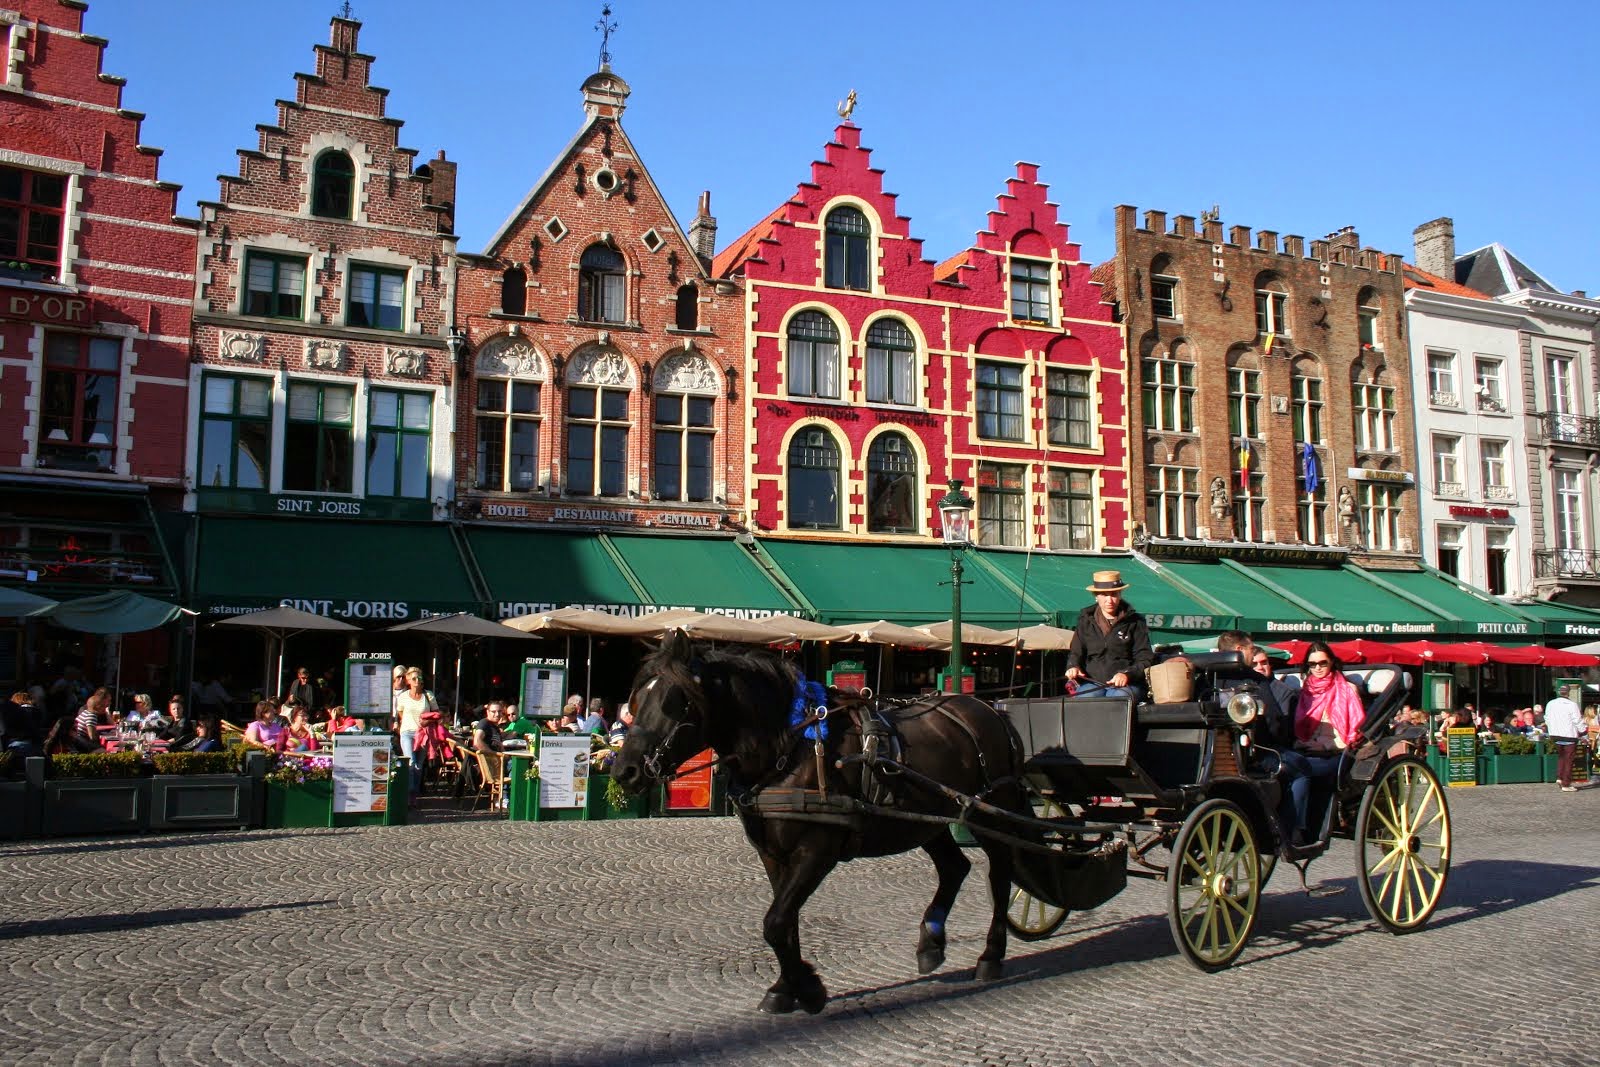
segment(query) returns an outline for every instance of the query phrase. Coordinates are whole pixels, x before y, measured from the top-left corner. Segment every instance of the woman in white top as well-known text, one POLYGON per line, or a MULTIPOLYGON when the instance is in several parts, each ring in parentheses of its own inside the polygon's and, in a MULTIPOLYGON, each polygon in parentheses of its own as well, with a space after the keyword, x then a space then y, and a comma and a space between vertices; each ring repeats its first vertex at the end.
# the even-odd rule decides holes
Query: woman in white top
POLYGON ((422 778, 422 769, 416 763, 416 739, 418 731, 422 728, 422 716, 425 711, 438 711, 433 695, 424 689, 420 669, 416 667, 409 667, 405 673, 406 690, 396 692, 394 699, 398 738, 402 754, 411 762, 411 789, 413 793, 417 792, 422 778))

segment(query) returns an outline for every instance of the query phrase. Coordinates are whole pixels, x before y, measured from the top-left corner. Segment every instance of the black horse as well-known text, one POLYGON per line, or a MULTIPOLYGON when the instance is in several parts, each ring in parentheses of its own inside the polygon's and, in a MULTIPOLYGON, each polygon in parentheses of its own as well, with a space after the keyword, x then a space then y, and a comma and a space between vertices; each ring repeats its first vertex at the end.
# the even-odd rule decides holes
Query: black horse
MULTIPOLYGON (((937 889, 923 916, 916 952, 919 973, 930 973, 944 962, 946 917, 971 865, 940 818, 960 814, 954 790, 1011 813, 1031 815, 1021 780, 1022 746, 1007 719, 982 702, 966 696, 933 697, 884 712, 892 734, 872 739, 910 772, 863 775, 863 724, 871 713, 835 711, 821 722, 809 704, 795 702, 803 681, 795 668, 771 652, 700 649, 677 632, 644 662, 630 697, 635 719, 612 770, 613 779, 634 793, 666 777, 695 753, 711 748, 725 768, 744 828, 765 867, 774 895, 762 928, 781 971, 759 1006, 768 1013, 820 1012, 828 995, 814 968, 801 955, 797 922, 801 907, 840 860, 898 854, 921 846, 939 874, 937 889), (824 733, 822 758, 814 753, 817 733, 824 733)), ((1007 937, 1006 912, 1013 871, 1011 846, 977 835, 988 858, 992 910, 987 938, 974 975, 982 981, 1001 977, 1007 937)), ((971 814, 968 825, 1015 831, 1002 815, 971 814)))

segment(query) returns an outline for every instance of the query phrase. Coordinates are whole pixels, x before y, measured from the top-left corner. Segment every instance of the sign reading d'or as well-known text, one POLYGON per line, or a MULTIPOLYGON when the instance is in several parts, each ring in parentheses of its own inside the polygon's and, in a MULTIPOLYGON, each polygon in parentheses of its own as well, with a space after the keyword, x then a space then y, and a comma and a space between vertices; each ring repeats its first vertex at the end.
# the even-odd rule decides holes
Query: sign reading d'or
POLYGON ((0 317, 68 325, 80 325, 89 323, 89 302, 87 298, 67 293, 5 287, 0 289, 0 317))

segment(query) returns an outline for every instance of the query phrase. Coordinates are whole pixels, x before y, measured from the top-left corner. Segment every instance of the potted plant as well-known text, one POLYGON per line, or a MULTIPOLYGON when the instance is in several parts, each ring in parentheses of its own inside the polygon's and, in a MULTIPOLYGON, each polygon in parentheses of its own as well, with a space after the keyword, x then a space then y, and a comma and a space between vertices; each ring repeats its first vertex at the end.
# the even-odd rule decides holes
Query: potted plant
POLYGON ((240 755, 232 751, 210 753, 182 752, 158 753, 152 756, 154 775, 151 781, 151 827, 158 829, 213 829, 249 826, 254 808, 255 780, 242 773, 240 755))
POLYGON ((1485 761, 1485 784, 1506 784, 1537 783, 1542 780, 1541 757, 1537 754, 1534 742, 1525 736, 1507 733, 1500 736, 1492 752, 1485 761))
POLYGON ((150 781, 142 756, 137 752, 59 754, 48 761, 41 829, 46 835, 99 834, 139 831, 149 829, 150 781))
POLYGON ((647 813, 648 795, 632 797, 608 773, 619 752, 618 748, 612 746, 603 735, 594 734, 590 762, 590 771, 584 818, 590 820, 639 818, 647 813))
POLYGON ((266 794, 264 825, 270 828, 309 827, 326 827, 332 825, 332 757, 317 755, 304 758, 279 758, 276 764, 262 779, 266 794))

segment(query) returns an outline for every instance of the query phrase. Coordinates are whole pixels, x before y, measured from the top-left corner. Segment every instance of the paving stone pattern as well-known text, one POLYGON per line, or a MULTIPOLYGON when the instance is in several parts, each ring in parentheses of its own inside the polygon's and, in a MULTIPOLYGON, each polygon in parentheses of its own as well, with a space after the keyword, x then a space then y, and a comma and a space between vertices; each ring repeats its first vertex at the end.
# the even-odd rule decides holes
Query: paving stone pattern
POLYGON ((1354 886, 1352 847, 1342 843, 1312 872, 1349 890, 1339 897, 1307 898, 1288 869, 1275 874, 1254 939, 1234 969, 1205 976, 1181 961, 1169 938, 1160 886, 1139 881, 1103 908, 1072 917, 1060 936, 1031 945, 1013 940, 1007 978, 982 986, 971 979, 988 904, 977 868, 952 914, 950 960, 941 974, 917 978, 912 957, 916 923, 934 882, 922 855, 845 865, 831 877, 803 915, 802 942, 833 994, 824 1015, 769 1018, 753 1010, 776 968, 759 934, 768 885, 734 821, 722 818, 548 825, 479 821, 372 828, 37 842, 0 848, 0 1062, 35 1064, 278 1063, 317 1064, 1185 1064, 1593 1064, 1600 1061, 1593 1007, 1599 973, 1593 929, 1600 907, 1600 789, 1561 795, 1553 785, 1455 791, 1457 854, 1445 904, 1426 931, 1397 939, 1367 919, 1354 886))

